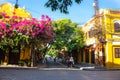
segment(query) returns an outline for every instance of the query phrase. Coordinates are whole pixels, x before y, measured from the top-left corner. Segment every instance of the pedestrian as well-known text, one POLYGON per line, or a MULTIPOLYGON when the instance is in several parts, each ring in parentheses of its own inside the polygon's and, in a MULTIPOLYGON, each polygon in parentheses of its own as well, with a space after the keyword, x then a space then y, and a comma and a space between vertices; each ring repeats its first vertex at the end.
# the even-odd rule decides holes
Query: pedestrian
POLYGON ((74 61, 73 57, 71 56, 69 60, 69 67, 73 67, 74 61))

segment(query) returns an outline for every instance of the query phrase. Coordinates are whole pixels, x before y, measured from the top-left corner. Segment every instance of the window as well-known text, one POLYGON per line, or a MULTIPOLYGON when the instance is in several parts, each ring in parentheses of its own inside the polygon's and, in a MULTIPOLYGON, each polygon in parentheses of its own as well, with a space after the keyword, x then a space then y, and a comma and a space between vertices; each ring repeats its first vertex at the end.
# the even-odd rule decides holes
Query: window
POLYGON ((89 38, 92 38, 93 36, 93 32, 91 32, 95 29, 92 27, 89 32, 89 38))
POLYGON ((92 31, 89 31, 89 38, 92 38, 93 36, 93 35, 92 31))
POLYGON ((114 32, 120 32, 120 21, 114 21, 114 32))
POLYGON ((115 58, 120 58, 120 48, 115 48, 115 58))
POLYGON ((95 28, 93 27, 92 27, 89 32, 89 36, 90 38, 95 37, 96 33, 97 33, 95 28))

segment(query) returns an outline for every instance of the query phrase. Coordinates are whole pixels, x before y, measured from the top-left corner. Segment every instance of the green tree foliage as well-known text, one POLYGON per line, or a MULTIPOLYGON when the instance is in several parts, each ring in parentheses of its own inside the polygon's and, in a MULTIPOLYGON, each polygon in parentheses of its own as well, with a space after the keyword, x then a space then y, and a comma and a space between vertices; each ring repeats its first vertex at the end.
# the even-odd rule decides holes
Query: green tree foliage
MULTIPOLYGON (((83 39, 84 34, 80 29, 77 24, 77 23, 72 22, 70 19, 61 19, 63 20, 54 21, 52 22, 53 26, 53 31, 55 35, 54 40, 54 41, 51 46, 52 46, 50 50, 51 50, 51 52, 55 52, 56 56, 58 53, 59 52, 64 48, 67 48, 67 51, 71 53, 71 51, 75 49, 79 49, 83 47, 84 45, 84 37, 83 39), (53 49, 55 51, 52 51, 53 49)), ((49 52, 50 55, 50 51, 49 52)))
MULTIPOLYGON (((65 45, 66 47, 66 42, 68 42, 68 40, 70 37, 74 32, 74 26, 71 25, 74 25, 74 23, 72 23, 70 19, 61 19, 63 20, 59 20, 56 22, 56 26, 57 27, 53 28, 55 33, 55 37, 54 44, 55 45, 57 49, 61 50, 65 45)), ((75 25, 76 25, 77 24, 75 24, 75 25)))
POLYGON ((79 27, 76 27, 74 32, 71 36, 69 40, 70 40, 69 43, 68 45, 67 43, 67 46, 70 53, 72 50, 76 50, 79 51, 81 47, 82 48, 85 44, 84 38, 84 34, 79 27))
POLYGON ((53 11, 60 10, 61 13, 65 13, 65 14, 69 13, 68 8, 68 7, 72 6, 73 2, 74 3, 80 4, 82 0, 48 0, 45 5, 46 7, 50 7, 52 10, 53 11))

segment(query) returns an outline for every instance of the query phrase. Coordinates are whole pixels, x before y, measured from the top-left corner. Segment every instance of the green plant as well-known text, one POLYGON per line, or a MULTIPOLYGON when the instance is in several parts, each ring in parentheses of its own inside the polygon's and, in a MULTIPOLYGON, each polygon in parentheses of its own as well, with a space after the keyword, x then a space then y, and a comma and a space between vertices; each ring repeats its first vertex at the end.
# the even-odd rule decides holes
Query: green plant
POLYGON ((0 13, 0 18, 1 20, 2 16, 0 13))

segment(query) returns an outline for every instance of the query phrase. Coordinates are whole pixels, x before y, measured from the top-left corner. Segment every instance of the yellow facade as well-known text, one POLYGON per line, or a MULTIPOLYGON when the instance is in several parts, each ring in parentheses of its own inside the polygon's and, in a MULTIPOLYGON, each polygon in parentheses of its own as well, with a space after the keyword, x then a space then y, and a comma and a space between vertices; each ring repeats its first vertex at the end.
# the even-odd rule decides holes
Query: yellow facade
MULTIPOLYGON (((9 3, 4 3, 0 5, 0 13, 2 13, 2 12, 7 14, 8 15, 12 17, 13 16, 19 16, 20 17, 29 19, 32 18, 31 14, 26 11, 25 8, 21 8, 19 7, 17 8, 13 7, 15 6, 9 3)), ((29 59, 30 59, 30 57, 31 49, 27 47, 25 51, 26 52, 20 51, 20 60, 29 59)), ((7 55, 7 57, 8 57, 8 56, 7 55)), ((8 61, 7 60, 7 62, 8 62, 8 61)), ((6 63, 6 62, 5 61, 5 63, 6 63)), ((3 62, 3 64, 4 64, 4 63, 3 62)))
MULTIPOLYGON (((120 10, 105 9, 101 9, 99 15, 97 15, 92 18, 86 23, 82 26, 82 30, 84 31, 85 35, 86 45, 87 49, 86 50, 89 50, 89 63, 96 63, 94 62, 96 61, 92 62, 93 53, 95 56, 94 52, 97 51, 99 52, 100 48, 101 49, 103 53, 104 63, 105 63, 104 65, 107 69, 120 68, 120 50, 119 52, 120 44, 120 30, 119 32, 120 22, 120 10), (115 25, 115 24, 116 23, 116 28, 115 29, 115 25), (118 22, 119 25, 117 25, 118 22), (92 50, 92 54, 91 52, 92 50), (117 27, 118 29, 117 28, 116 30, 117 27)), ((86 55, 86 54, 87 53, 83 54, 86 55)), ((85 52, 85 50, 83 51, 85 52)))
POLYGON ((31 14, 26 11, 25 8, 18 8, 20 7, 17 8, 13 7, 15 6, 9 3, 4 3, 0 5, 0 12, 3 12, 10 16, 19 16, 25 18, 32 18, 31 14))

